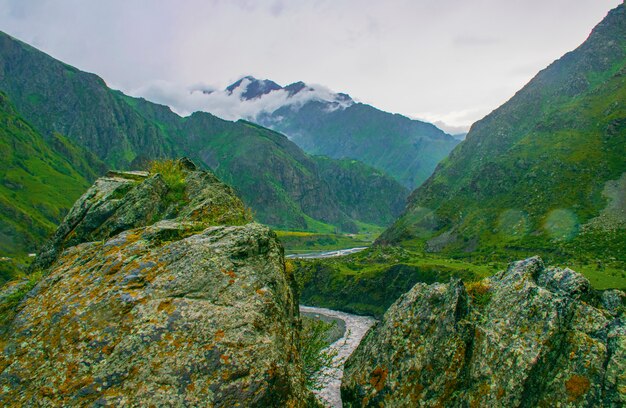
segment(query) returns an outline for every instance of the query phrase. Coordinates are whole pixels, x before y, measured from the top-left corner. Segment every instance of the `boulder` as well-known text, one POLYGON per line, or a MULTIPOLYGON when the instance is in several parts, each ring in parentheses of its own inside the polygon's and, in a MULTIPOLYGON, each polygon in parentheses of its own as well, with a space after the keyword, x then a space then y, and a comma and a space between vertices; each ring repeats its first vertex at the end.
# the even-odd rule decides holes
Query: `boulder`
POLYGON ((89 190, 77 200, 53 236, 41 249, 33 265, 33 269, 46 269, 59 255, 63 249, 85 242, 107 239, 125 230, 149 225, 163 219, 182 219, 188 221, 200 221, 210 225, 231 224, 241 224, 251 220, 243 204, 230 187, 222 183, 210 172, 198 170, 189 159, 183 158, 176 161, 167 161, 167 174, 132 171, 109 171, 105 177, 99 178, 89 190), (174 185, 170 180, 173 175, 180 178, 179 185, 174 185))
POLYGON ((285 269, 283 250, 274 233, 264 226, 249 221, 241 201, 211 174, 190 169, 189 162, 183 162, 186 188, 182 206, 163 197, 170 187, 159 174, 135 174, 127 179, 120 172, 98 181, 76 204, 54 237, 48 268, 38 270, 43 276, 35 286, 9 285, 0 298, 14 301, 18 292, 29 290, 11 311, 0 332, 0 406, 281 406, 298 407, 315 404, 312 394, 306 390, 300 355, 298 302, 293 275, 285 269))
POLYGON ((421 406, 554 406, 555 402, 567 406, 624 406, 626 402, 626 327, 624 319, 623 293, 614 290, 605 296, 592 290, 587 280, 581 275, 568 269, 546 268, 541 260, 536 257, 511 264, 509 268, 491 278, 468 284, 455 279, 446 284, 418 284, 391 306, 380 323, 369 332, 346 364, 342 387, 342 395, 345 407, 376 406, 404 407, 421 406), (605 304, 611 304, 611 311, 605 308, 605 304))

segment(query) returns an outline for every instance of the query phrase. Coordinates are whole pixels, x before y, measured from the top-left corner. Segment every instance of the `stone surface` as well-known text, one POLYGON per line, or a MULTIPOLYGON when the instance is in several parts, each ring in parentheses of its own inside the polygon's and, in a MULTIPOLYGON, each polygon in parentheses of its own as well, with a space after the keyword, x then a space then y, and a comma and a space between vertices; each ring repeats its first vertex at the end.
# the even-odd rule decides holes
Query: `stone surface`
POLYGON ((489 279, 467 285, 456 279, 447 284, 418 284, 390 307, 381 323, 371 330, 346 364, 342 390, 344 406, 556 406, 623 406, 626 402, 626 331, 623 295, 617 291, 602 295, 591 290, 587 279, 568 269, 546 268, 537 257, 511 264, 509 268, 489 279), (612 310, 606 310, 602 303, 611 305, 612 310))
POLYGON ((0 361, 1 404, 69 406, 84 404, 182 406, 206 405, 225 406, 284 406, 289 403, 297 405, 305 396, 299 364, 297 331, 298 313, 290 276, 285 274, 281 248, 273 234, 265 227, 255 224, 238 227, 212 227, 184 238, 191 225, 163 220, 151 227, 126 231, 106 241, 82 244, 71 248, 54 264, 50 272, 21 305, 7 337, 0 341, 3 352, 0 361))

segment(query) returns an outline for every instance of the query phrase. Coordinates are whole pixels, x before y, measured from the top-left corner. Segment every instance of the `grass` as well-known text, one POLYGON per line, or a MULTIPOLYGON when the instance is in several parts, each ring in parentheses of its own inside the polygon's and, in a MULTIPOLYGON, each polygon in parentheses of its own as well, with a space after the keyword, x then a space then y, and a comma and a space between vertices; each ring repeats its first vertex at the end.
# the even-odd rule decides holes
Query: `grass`
POLYGON ((300 253, 320 251, 329 251, 354 247, 369 246, 373 240, 367 240, 359 236, 354 236, 347 234, 321 234, 312 232, 292 231, 276 231, 277 234, 287 253, 300 253))
POLYGON ((184 204, 188 201, 185 192, 186 184, 185 180, 186 174, 177 161, 170 159, 165 160, 160 160, 152 161, 149 166, 150 173, 157 173, 161 175, 168 187, 168 191, 165 197, 165 202, 168 204, 173 204, 175 205, 184 204))
POLYGON ((378 317, 401 295, 409 290, 417 283, 447 282, 452 277, 460 278, 467 282, 477 281, 493 274, 507 265, 503 263, 493 263, 477 264, 463 260, 451 259, 397 247, 372 247, 367 250, 343 257, 307 260, 293 260, 296 279, 300 290, 302 303, 341 310, 353 313, 371 315, 378 317))
POLYGON ((601 290, 608 289, 617 289, 626 290, 626 270, 621 268, 607 267, 604 266, 575 263, 569 264, 557 264, 553 266, 567 267, 584 275, 595 289, 601 290))
POLYGON ((312 219, 308 219, 309 226, 315 227, 313 230, 275 230, 287 253, 300 253, 322 251, 329 251, 357 247, 370 246, 373 242, 384 229, 383 227, 365 223, 357 222, 359 232, 352 234, 338 233, 336 227, 312 219))
MULTIPOLYGON (((293 259, 294 271, 301 295, 301 303, 359 314, 365 314, 381 317, 388 307, 401 295, 409 290, 417 283, 447 282, 453 277, 463 279, 474 302, 480 306, 486 305, 491 299, 490 290, 479 281, 507 268, 509 261, 523 259, 536 254, 521 251, 511 254, 490 258, 468 254, 463 258, 454 258, 401 247, 383 247, 375 246, 358 253, 342 257, 319 259, 293 259)), ((584 275, 595 289, 600 290, 613 288, 626 289, 626 270, 600 261, 582 262, 572 259, 566 262, 555 262, 544 260, 547 265, 571 269, 584 275)))
POLYGON ((374 276, 396 265, 403 265, 428 270, 449 272, 460 276, 465 275, 474 278, 491 276, 497 270, 502 268, 507 264, 498 262, 486 263, 474 263, 463 260, 448 258, 437 255, 388 247, 376 247, 349 257, 335 258, 331 260, 337 267, 340 273, 348 275, 374 276))

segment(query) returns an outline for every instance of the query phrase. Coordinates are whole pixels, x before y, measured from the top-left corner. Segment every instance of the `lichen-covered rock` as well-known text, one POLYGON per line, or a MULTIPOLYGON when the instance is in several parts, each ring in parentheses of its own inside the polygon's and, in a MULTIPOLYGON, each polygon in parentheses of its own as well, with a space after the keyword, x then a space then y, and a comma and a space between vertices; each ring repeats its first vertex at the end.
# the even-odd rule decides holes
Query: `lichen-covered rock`
POLYGON ((624 406, 626 402, 626 327, 624 314, 623 293, 615 291, 602 295, 593 291, 584 277, 568 269, 545 268, 539 257, 514 263, 506 270, 489 279, 466 285, 457 280, 444 284, 418 284, 390 307, 381 323, 370 331, 346 364, 342 388, 343 406, 387 406, 391 407, 438 406, 593 406, 624 406))
POLYGON ((211 173, 197 169, 189 159, 184 158, 171 163, 170 171, 179 173, 181 178, 181 193, 173 199, 171 194, 175 187, 169 185, 162 174, 136 171, 131 172, 111 171, 104 177, 97 180, 94 184, 74 205, 51 239, 40 251, 32 269, 44 269, 51 265, 63 249, 80 243, 106 239, 125 230, 150 225, 162 219, 179 219, 187 221, 201 221, 208 225, 241 224, 251 220, 243 204, 230 187, 222 183, 211 173))
POLYGON ((299 406, 306 400, 297 346, 298 305, 293 291, 293 277, 286 274, 281 248, 274 235, 266 227, 253 223, 245 226, 213 227, 195 233, 196 223, 162 221, 149 227, 125 231, 105 241, 86 243, 68 249, 53 265, 49 273, 23 301, 7 335, 1 339, 0 373, 0 404, 64 406, 86 405, 225 406, 299 406))
POLYGON ((294 277, 285 267, 282 247, 269 228, 248 221, 249 217, 241 201, 210 173, 197 171, 191 162, 184 160, 163 167, 173 174, 113 173, 101 179, 78 201, 49 245, 37 273, 43 276, 37 284, 33 276, 0 292, 0 309, 3 319, 0 325, 0 406, 260 406, 298 407, 316 404, 310 392, 306 390, 299 352, 299 316, 294 277))

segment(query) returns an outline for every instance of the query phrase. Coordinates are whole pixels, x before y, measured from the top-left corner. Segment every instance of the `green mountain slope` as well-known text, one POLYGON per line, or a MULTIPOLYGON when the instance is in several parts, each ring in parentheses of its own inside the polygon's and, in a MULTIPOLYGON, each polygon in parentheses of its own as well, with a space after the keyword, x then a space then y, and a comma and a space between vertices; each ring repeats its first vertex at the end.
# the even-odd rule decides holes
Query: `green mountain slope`
POLYGON ((355 160, 345 159, 339 160, 321 156, 314 156, 314 160, 318 166, 321 178, 328 183, 333 194, 333 201, 338 203, 340 209, 350 217, 368 223, 390 225, 396 218, 388 218, 394 214, 400 214, 406 205, 407 190, 384 173, 355 160))
POLYGON ((393 221, 392 216, 401 212, 408 192, 398 182, 359 162, 339 163, 310 157, 283 135, 252 123, 241 120, 233 123, 203 112, 197 112, 186 118, 181 118, 169 110, 141 99, 124 97, 145 119, 157 123, 179 149, 198 163, 202 163, 213 170, 221 179, 235 187, 245 202, 252 205, 258 219, 268 224, 283 228, 312 229, 315 223, 311 218, 335 225, 346 231, 356 231, 358 222, 386 225, 393 221), (331 165, 336 171, 329 172, 331 165), (379 204, 374 210, 373 204, 379 204))
POLYGON ((623 4, 609 13, 580 47, 564 56, 542 71, 509 101, 473 126, 466 138, 438 167, 433 175, 411 195, 407 209, 400 219, 380 237, 378 242, 422 246, 427 250, 458 254, 481 254, 487 257, 520 256, 514 252, 544 252, 558 258, 569 257, 626 261, 625 201, 626 183, 626 14, 623 4))
POLYGON ((36 49, 5 34, 0 32, 0 89, 7 93, 20 113, 26 119, 45 136, 57 132, 64 135, 95 154, 107 164, 116 168, 125 168, 140 154, 152 157, 166 156, 174 154, 174 148, 157 126, 145 120, 126 104, 106 86, 103 80, 96 75, 84 72, 61 62, 36 49))
POLYGON ((401 115, 381 111, 367 104, 353 103, 346 107, 331 106, 329 102, 312 100, 301 106, 297 105, 284 106, 270 114, 258 116, 257 122, 288 135, 291 139, 308 153, 327 156, 339 159, 343 158, 356 159, 383 171, 396 179, 407 188, 414 188, 431 175, 436 165, 460 142, 429 123, 413 120, 401 115))
MULTIPOLYGON (((16 113, 6 95, 0 93, 0 255, 22 256, 26 252, 34 252, 38 243, 42 242, 56 227, 73 203, 76 197, 81 195, 91 183, 75 168, 89 168, 93 165, 84 161, 82 152, 59 134, 50 141, 46 140, 16 113)), ((95 176, 86 169, 85 174, 95 176)))
MULTIPOLYGON (((385 207, 381 217, 374 219, 360 210, 347 212, 345 203, 340 202, 344 190, 352 190, 355 186, 322 180, 319 165, 284 136, 251 123, 225 121, 207 113, 196 113, 188 117, 180 117, 166 107, 128 96, 108 88, 102 79, 69 66, 5 34, 0 34, 0 88, 10 97, 19 113, 46 139, 52 139, 56 133, 66 135, 71 142, 93 153, 111 168, 139 168, 156 158, 189 156, 202 166, 209 168, 237 189, 247 205, 255 210, 258 221, 281 228, 306 229, 322 222, 335 225, 346 231, 354 231, 361 220, 382 225, 398 213, 397 208, 385 207)), ((388 178, 389 189, 381 189, 376 201, 383 202, 383 194, 395 192, 399 195, 392 198, 403 200, 407 192, 388 178)), ((84 177, 91 178, 94 169, 75 167, 84 177)), ((70 201, 79 197, 77 193, 67 197, 70 201)))

